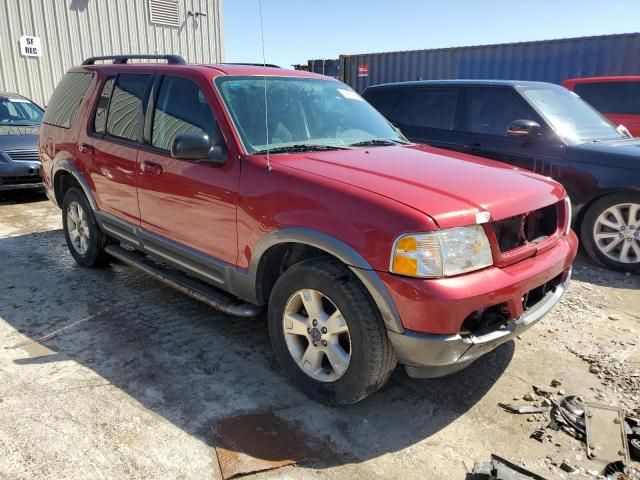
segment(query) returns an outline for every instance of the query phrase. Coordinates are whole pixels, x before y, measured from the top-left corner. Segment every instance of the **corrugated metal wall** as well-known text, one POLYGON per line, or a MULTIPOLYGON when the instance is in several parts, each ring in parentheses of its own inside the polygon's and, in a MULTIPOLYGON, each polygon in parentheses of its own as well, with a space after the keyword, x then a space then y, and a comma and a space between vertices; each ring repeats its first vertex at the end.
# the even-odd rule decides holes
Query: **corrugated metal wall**
POLYGON ((45 105, 57 83, 68 69, 90 56, 129 53, 151 53, 156 54, 173 53, 181 55, 190 63, 215 63, 223 60, 222 0, 179 0, 179 27, 169 27, 150 23, 148 0, 0 0, 0 91, 16 92, 31 98, 41 105, 45 105), (24 35, 41 37, 42 57, 26 57, 20 55, 19 38, 24 35), (187 15, 188 10, 207 14, 196 18, 187 15))
POLYGON ((566 78, 611 75, 640 75, 640 33, 576 38, 545 41, 438 49, 340 56, 341 79, 361 93, 367 86, 398 81, 440 79, 502 79, 543 81, 559 83, 566 78), (368 76, 358 76, 359 65, 368 65, 368 76))

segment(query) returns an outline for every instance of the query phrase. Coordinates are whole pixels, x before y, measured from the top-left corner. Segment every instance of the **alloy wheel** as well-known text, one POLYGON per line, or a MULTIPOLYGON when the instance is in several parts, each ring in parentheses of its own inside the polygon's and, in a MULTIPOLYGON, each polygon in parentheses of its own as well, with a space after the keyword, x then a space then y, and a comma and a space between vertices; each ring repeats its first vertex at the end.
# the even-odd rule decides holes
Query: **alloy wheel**
POLYGON ((640 204, 632 203, 623 203, 609 207, 600 214, 596 220, 593 233, 596 245, 602 254, 615 261, 626 264, 640 263, 640 204))
POLYGON ((74 248, 79 254, 84 255, 87 251, 89 247, 90 232, 87 217, 81 205, 77 202, 73 201, 69 205, 67 212, 67 228, 70 240, 74 248))
POLYGON ((341 312, 327 296, 317 290, 309 289, 303 289, 294 293, 287 302, 283 315, 283 328, 284 336, 289 352, 299 368, 314 379, 323 382, 334 382, 343 376, 349 367, 352 352, 350 335, 348 326, 341 312))

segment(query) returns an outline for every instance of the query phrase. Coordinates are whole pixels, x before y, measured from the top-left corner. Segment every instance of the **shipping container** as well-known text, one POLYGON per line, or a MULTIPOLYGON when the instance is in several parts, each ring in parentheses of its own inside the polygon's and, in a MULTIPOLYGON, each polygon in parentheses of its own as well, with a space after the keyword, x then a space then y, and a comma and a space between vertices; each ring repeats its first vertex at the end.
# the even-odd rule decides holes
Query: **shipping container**
POLYGON ((640 75, 640 33, 625 34, 503 44, 364 54, 340 56, 340 79, 359 92, 372 85, 399 81, 449 79, 499 79, 544 81, 558 84, 568 78, 593 76, 640 75))

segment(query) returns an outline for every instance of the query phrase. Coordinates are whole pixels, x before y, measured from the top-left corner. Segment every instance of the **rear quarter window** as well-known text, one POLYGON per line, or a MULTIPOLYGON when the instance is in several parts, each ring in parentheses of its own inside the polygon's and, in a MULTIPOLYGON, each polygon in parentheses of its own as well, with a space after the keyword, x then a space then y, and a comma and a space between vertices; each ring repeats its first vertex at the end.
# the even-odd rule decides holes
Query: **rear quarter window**
POLYGON ((640 82, 636 81, 628 81, 624 82, 578 83, 575 87, 575 92, 596 109, 602 113, 613 114, 640 114, 640 82))
POLYGON ((74 121, 77 110, 91 83, 93 75, 89 73, 75 72, 70 72, 64 76, 54 91, 46 108, 42 123, 64 128, 70 128, 74 121))

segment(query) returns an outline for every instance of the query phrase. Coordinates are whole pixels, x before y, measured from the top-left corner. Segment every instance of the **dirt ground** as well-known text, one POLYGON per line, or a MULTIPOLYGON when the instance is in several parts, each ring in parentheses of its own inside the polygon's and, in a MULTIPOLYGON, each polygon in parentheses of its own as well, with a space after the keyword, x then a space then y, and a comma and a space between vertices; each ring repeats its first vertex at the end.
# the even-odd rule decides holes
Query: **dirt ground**
POLYGON ((77 267, 67 252, 58 210, 40 195, 10 195, 0 201, 0 478, 5 479, 73 478, 216 479, 221 476, 208 425, 233 415, 268 411, 293 422, 319 445, 331 446, 321 459, 257 474, 250 478, 355 479, 463 479, 475 461, 487 461, 493 452, 550 479, 570 477, 557 466, 563 461, 582 470, 570 478, 592 478, 602 465, 587 459, 584 444, 562 432, 548 431, 543 443, 530 438, 530 433, 549 422, 544 416, 516 415, 502 411, 497 402, 522 402, 535 384, 549 386, 553 379, 561 382, 553 391, 579 394, 588 399, 623 405, 629 412, 640 405, 640 277, 602 270, 579 257, 569 291, 558 307, 523 337, 504 345, 457 375, 435 380, 412 380, 399 367, 384 389, 352 407, 330 408, 311 402, 284 379, 271 351, 264 316, 250 320, 227 317, 121 264, 95 271, 77 267))

